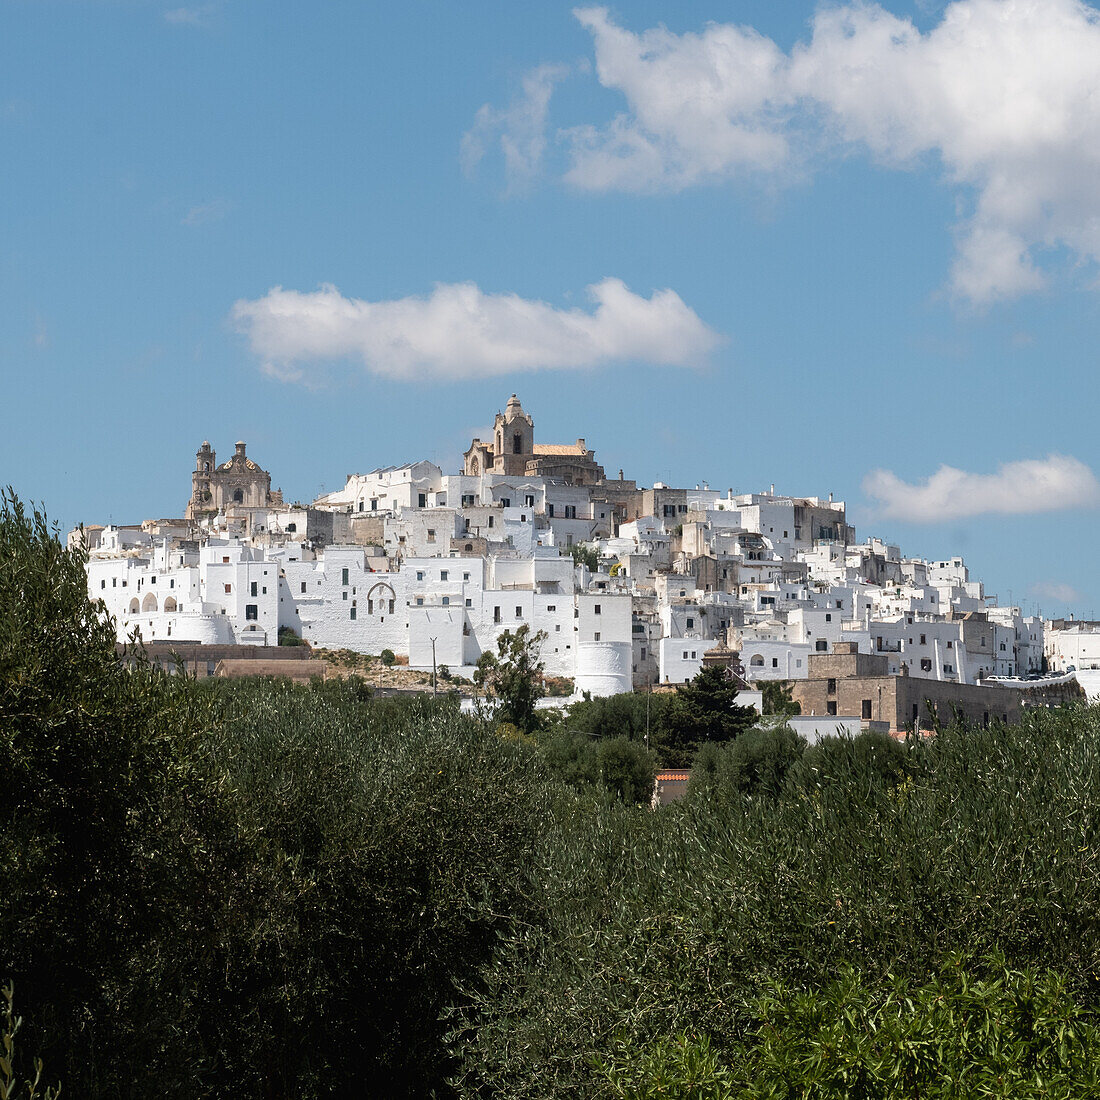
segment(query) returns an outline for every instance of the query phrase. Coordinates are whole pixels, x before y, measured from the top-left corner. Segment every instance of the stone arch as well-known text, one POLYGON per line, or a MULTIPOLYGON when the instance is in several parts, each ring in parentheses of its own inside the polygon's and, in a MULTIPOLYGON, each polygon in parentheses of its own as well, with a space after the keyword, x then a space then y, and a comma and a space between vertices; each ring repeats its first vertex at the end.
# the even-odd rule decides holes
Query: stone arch
POLYGON ((158 608, 157 599, 154 593, 148 592, 145 596, 142 602, 141 607, 142 612, 147 612, 151 611, 156 612, 158 608))
POLYGON ((130 602, 129 609, 130 614, 135 614, 139 612, 140 606, 138 598, 134 597, 130 602))
POLYGON ((759 654, 754 654, 750 660, 750 667, 757 668, 763 667, 765 663, 763 656, 759 654))
POLYGON ((174 612, 178 610, 178 605, 176 599, 171 596, 165 598, 163 605, 163 611, 168 612, 174 612))
POLYGON ((384 582, 379 582, 370 588, 367 595, 368 602, 367 607, 368 614, 379 615, 392 614, 395 608, 396 596, 392 587, 384 582))

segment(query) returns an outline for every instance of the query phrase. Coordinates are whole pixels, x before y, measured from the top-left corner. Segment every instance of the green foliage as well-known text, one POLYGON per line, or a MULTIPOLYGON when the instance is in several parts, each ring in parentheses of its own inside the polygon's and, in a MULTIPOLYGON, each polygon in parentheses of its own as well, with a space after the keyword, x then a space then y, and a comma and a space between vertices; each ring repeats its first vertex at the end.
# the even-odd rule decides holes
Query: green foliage
POLYGON ((621 737, 644 742, 648 732, 650 744, 656 746, 663 742, 666 717, 674 697, 666 692, 653 695, 642 693, 622 693, 611 696, 585 699, 572 704, 568 711, 568 723, 571 728, 600 739, 621 737))
POLYGON ((308 643, 303 640, 290 626, 281 626, 278 631, 278 646, 296 647, 303 646, 308 647, 308 643))
MULTIPOLYGON (((724 1066, 736 1068, 760 1019, 759 1000, 775 988, 811 993, 827 987, 847 963, 878 1005, 898 978, 917 990, 952 953, 1002 952, 1008 969, 1059 973, 1081 1010, 1092 1013, 1100 994, 1100 708, 1031 712, 1020 726, 985 729, 947 728, 934 738, 898 744, 870 736, 824 740, 791 766, 778 797, 699 796, 650 814, 583 800, 548 822, 530 868, 546 899, 538 922, 507 937, 483 976, 470 1017, 477 1025, 461 1032, 462 1071, 455 1080, 462 1096, 607 1096, 607 1080, 593 1069, 592 1058, 612 1063, 618 1042, 643 1050, 668 1035, 706 1036, 724 1066)), ((828 1095, 779 1090, 777 1096, 828 1095)))
POLYGON ((546 693, 542 682, 543 665, 539 659, 539 651, 547 636, 544 632, 531 633, 528 624, 523 624, 514 632, 506 630, 498 637, 496 654, 486 650, 478 660, 474 677, 475 684, 497 705, 497 720, 510 722, 526 733, 537 726, 536 701, 546 693))
POLYGON ((640 743, 625 738, 598 741, 596 748, 596 761, 601 783, 605 789, 627 803, 648 804, 652 798, 656 773, 656 761, 654 755, 640 743))
POLYGON ((43 1093, 39 1091, 44 1067, 41 1058, 33 1061, 33 1077, 24 1078, 22 1092, 20 1091, 18 1063, 15 1039, 24 1022, 14 1014, 14 985, 10 982, 0 989, 0 995, 3 999, 3 1007, 0 1011, 0 1079, 0 1100, 34 1100, 37 1096, 45 1100, 54 1100, 61 1095, 61 1087, 47 1087, 43 1093))
POLYGON ((801 705, 792 699, 792 686, 788 681, 780 680, 759 682, 762 695, 762 714, 767 715, 792 716, 801 714, 801 705))
POLYGON ((659 1038, 640 1049, 627 1039, 616 1037, 607 1056, 593 1058, 594 1069, 607 1083, 609 1096, 623 1100, 734 1100, 738 1095, 735 1075, 719 1058, 705 1034, 696 1040, 682 1033, 674 1038, 659 1038))
POLYGON ((380 657, 382 664, 387 667, 391 667, 395 664, 396 658, 394 652, 390 649, 387 648, 382 650, 380 657))
POLYGON ((717 667, 704 667, 689 683, 679 686, 665 717, 664 744, 664 762, 670 767, 690 767, 698 746, 707 741, 722 743, 732 740, 755 724, 757 717, 755 709, 735 704, 738 688, 734 682, 726 678, 725 670, 717 667))
POLYGON ((595 742, 582 733, 569 729, 559 729, 552 732, 542 743, 542 754, 551 773, 564 782, 578 788, 599 783, 599 773, 595 742))
POLYGON ((798 993, 777 985, 757 1003, 756 1042, 746 1051, 742 1067, 745 1099, 786 1096, 893 1098, 918 1097, 939 1100, 986 1097, 992 1100, 1068 1100, 1100 1093, 1100 1033, 1094 1013, 1086 1013, 1066 991, 1064 979, 1050 972, 1010 968, 999 953, 978 961, 976 974, 960 955, 947 958, 940 973, 922 984, 892 976, 870 987, 856 967, 845 965, 838 979, 821 988, 798 993))
POLYGON ((168 1077, 188 1054, 170 1038, 179 1024, 180 1004, 156 999, 147 961, 178 933, 176 910, 200 890, 202 854, 194 849, 191 808, 202 800, 191 736, 209 717, 208 700, 179 677, 162 675, 136 655, 133 669, 125 672, 116 654, 114 628, 88 600, 83 553, 67 551, 41 511, 29 510, 8 491, 0 500, 0 709, 0 972, 12 977, 22 992, 31 1042, 79 1095, 88 1092, 90 1080, 109 1090, 117 1072, 127 1072, 111 1050, 130 1050, 139 1066, 156 1061, 168 1077))
POLYGON ((568 548, 568 554, 572 557, 575 564, 587 567, 590 572, 598 572, 600 564, 597 547, 578 543, 568 548))
POLYGON ((987 1097, 991 1100, 1062 1100, 1095 1095, 1100 1087, 1100 1034, 1094 1013, 1085 1012, 1066 991, 1064 980, 1049 971, 1011 969, 997 953, 969 965, 958 955, 946 959, 940 973, 920 983, 893 976, 870 986, 858 968, 845 964, 838 979, 804 992, 773 984, 753 1005, 755 1019, 747 1042, 737 1046, 728 1062, 719 1056, 706 1034, 695 1040, 686 1035, 639 1044, 616 1035, 606 1056, 595 1059, 595 1071, 606 1080, 611 1096, 624 1098, 703 1097, 755 1100, 777 1097, 817 1097, 823 1100, 921 1098, 941 1100, 987 1097))
POLYGON ((784 789, 788 773, 803 757, 805 742, 786 726, 748 730, 729 745, 705 744, 696 755, 689 789, 694 797, 704 796, 711 799, 740 795, 779 798, 784 789))

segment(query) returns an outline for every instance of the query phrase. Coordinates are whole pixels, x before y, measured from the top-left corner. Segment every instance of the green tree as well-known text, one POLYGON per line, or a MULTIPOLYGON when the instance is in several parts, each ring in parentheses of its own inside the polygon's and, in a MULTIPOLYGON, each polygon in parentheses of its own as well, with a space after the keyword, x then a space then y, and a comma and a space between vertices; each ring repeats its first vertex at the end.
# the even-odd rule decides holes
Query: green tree
POLYGON ((497 704, 496 717, 500 720, 510 722, 524 732, 530 732, 537 726, 536 703, 545 693, 542 677, 544 667, 539 658, 539 651, 547 636, 545 632, 532 633, 528 624, 523 624, 515 631, 506 630, 498 637, 496 654, 486 650, 478 660, 473 682, 497 704))
POLYGON ((758 716, 753 708, 736 704, 738 689, 736 683, 727 677, 723 668, 713 666, 702 668, 692 681, 679 687, 666 717, 666 733, 665 762, 670 766, 689 766, 699 745, 705 742, 726 743, 755 724, 758 716))
POLYGON ((801 714, 801 705, 792 699, 792 685, 786 680, 760 681, 762 697, 762 714, 767 715, 792 716, 801 714))
MULTIPOLYGON (((158 995, 157 960, 165 957, 188 922, 179 911, 206 890, 197 869, 190 807, 200 814, 207 800, 195 771, 189 738, 209 720, 209 706, 183 677, 162 675, 134 651, 127 669, 116 655, 114 624, 88 599, 84 552, 67 550, 41 510, 28 511, 9 489, 0 497, 0 686, 0 973, 14 978, 29 1018, 32 1043, 80 1096, 90 1094, 93 1080, 106 1092, 121 1087, 117 1075, 128 1071, 117 1052, 127 1050, 131 1067, 156 1064, 170 1077, 172 1060, 185 1061, 188 1053, 177 1041, 174 1055, 168 1037, 181 1027, 181 1001, 158 995)), ((140 1072, 127 1087, 141 1091, 140 1072)))
POLYGON ((596 746, 596 759, 602 787, 626 803, 648 804, 653 794, 656 771, 656 761, 654 755, 639 742, 622 737, 598 742, 596 746))
POLYGON ((599 556, 597 547, 581 543, 577 543, 568 548, 568 552, 576 565, 585 565, 591 573, 599 571, 599 556))
POLYGON ((693 796, 702 795, 712 798, 728 797, 732 793, 777 799, 782 795, 789 770, 801 760, 806 743, 787 726, 768 728, 754 728, 744 732, 736 740, 724 746, 708 743, 700 747, 693 765, 690 788, 693 796))

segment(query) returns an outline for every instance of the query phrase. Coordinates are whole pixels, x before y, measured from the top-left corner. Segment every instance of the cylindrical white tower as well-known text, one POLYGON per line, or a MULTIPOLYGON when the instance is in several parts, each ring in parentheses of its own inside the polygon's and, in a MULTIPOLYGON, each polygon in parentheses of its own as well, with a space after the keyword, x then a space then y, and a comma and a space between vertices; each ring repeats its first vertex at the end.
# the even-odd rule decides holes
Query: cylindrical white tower
POLYGON ((586 641, 578 643, 574 681, 576 694, 588 691, 593 696, 608 696, 632 691, 632 644, 627 641, 586 641))

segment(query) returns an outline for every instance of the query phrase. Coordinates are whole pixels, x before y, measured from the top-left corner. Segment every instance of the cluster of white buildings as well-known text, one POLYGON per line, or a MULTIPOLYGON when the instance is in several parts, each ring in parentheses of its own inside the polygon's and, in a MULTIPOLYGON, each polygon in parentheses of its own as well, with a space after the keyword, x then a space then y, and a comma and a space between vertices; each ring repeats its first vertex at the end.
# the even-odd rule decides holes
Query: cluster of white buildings
POLYGON ((835 642, 855 643, 859 652, 887 655, 891 672, 965 684, 1100 663, 1100 624, 1045 623, 1014 608, 993 606, 960 558, 931 562, 902 556, 898 547, 873 539, 859 543, 838 500, 672 487, 607 478, 584 443, 537 446, 531 419, 513 395, 488 444, 475 439, 461 474, 449 474, 427 461, 347 476, 345 487, 305 505, 288 505, 239 442, 232 460, 219 466, 208 443, 198 450, 186 518, 81 530, 89 551, 89 592, 115 620, 120 641, 138 632, 144 640, 274 646, 288 629, 316 646, 407 655, 411 667, 431 669, 433 661, 465 676, 504 631, 526 625, 545 634, 541 655, 547 674, 573 679, 575 690, 609 695, 646 683, 679 683, 697 674, 705 651, 723 641, 739 652, 750 679, 805 679, 811 653, 830 652, 835 642))

